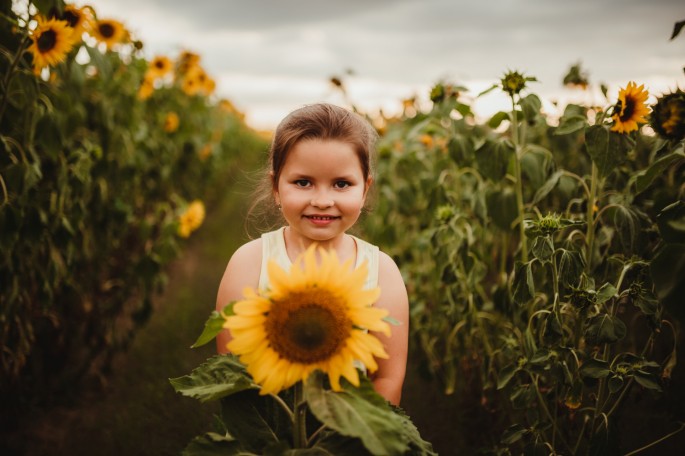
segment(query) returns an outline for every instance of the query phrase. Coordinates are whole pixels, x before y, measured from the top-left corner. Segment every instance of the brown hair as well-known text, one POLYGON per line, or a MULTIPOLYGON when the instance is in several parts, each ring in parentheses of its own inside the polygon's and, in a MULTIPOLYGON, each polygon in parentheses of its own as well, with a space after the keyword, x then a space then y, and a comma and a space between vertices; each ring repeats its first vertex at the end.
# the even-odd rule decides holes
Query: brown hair
POLYGON ((257 187, 254 202, 248 213, 248 218, 255 215, 258 207, 264 206, 264 210, 261 215, 268 219, 277 212, 273 210, 275 205, 271 200, 272 193, 275 188, 290 151, 300 141, 313 139, 341 141, 352 145, 359 159, 365 181, 373 174, 373 159, 374 145, 378 135, 375 130, 367 120, 359 114, 337 106, 325 103, 318 103, 300 108, 287 115, 277 127, 269 151, 267 168, 257 187))

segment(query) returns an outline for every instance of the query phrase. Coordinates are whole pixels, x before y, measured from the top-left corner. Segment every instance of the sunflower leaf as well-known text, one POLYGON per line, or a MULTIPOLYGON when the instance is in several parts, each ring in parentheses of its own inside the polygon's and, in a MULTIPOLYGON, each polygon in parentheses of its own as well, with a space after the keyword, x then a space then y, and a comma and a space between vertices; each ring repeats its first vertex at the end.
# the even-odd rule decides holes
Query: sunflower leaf
POLYGON ((343 380, 343 391, 335 392, 321 388, 318 373, 310 376, 305 385, 305 396, 312 412, 323 424, 343 435, 360 439, 371 454, 402 455, 411 449, 417 450, 411 454, 434 454, 430 443, 424 441, 409 418, 399 409, 394 409, 379 395, 375 392, 371 383, 366 377, 360 378, 360 386, 357 388, 343 380))
POLYGON ((237 455, 241 453, 242 449, 239 442, 229 437, 212 432, 195 437, 186 447, 182 452, 182 456, 209 456, 232 455, 237 455))
POLYGON ((185 396, 192 397, 203 402, 216 400, 247 389, 260 389, 248 374, 243 366, 234 355, 218 355, 211 358, 193 370, 191 374, 169 380, 175 390, 185 396))
POLYGON ((206 322, 203 330, 201 334, 195 342, 191 346, 191 348, 197 348, 206 344, 215 338, 222 329, 224 324, 225 320, 221 314, 217 311, 213 311, 210 315, 206 322))

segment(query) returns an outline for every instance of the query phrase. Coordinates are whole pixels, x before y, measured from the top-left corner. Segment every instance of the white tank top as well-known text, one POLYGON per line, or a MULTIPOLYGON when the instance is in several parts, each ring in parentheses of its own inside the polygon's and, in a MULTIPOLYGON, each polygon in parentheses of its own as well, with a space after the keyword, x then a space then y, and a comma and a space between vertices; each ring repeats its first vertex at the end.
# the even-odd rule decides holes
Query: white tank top
MULTIPOLYGON (((281 227, 280 229, 262 234, 261 238, 263 243, 262 252, 262 261, 258 287, 260 291, 267 289, 269 285, 267 267, 269 259, 274 259, 281 268, 285 271, 289 271, 292 263, 287 253, 285 242, 284 233, 285 227, 281 227)), ((351 236, 355 242, 357 250, 355 268, 360 266, 364 261, 368 261, 368 272, 367 279, 364 285, 365 290, 378 287, 379 256, 379 248, 369 243, 354 236, 351 236)))

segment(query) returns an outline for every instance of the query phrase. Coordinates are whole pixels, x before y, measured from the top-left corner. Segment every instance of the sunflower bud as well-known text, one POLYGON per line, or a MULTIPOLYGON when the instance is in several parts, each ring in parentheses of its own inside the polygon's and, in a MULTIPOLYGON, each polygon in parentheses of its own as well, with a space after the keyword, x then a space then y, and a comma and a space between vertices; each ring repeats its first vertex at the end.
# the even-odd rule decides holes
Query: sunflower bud
POLYGON ((530 81, 536 81, 536 78, 532 77, 527 77, 523 74, 516 71, 507 72, 501 80, 502 89, 506 92, 511 96, 517 94, 526 87, 526 83, 530 81))
POLYGON ((650 119, 651 126, 662 138, 679 141, 685 138, 685 92, 678 90, 677 91, 663 96, 657 99, 657 103, 653 108, 650 119))
POLYGON ((436 217, 439 221, 443 222, 447 222, 455 215, 455 211, 453 207, 449 205, 444 205, 437 208, 436 213, 436 217))

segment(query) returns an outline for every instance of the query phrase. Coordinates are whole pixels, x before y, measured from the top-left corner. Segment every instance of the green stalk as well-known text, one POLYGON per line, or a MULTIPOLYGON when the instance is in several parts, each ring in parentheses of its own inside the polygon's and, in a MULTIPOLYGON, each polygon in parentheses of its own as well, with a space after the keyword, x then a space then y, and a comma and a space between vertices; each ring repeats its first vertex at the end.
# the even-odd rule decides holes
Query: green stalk
POLYGON ((586 273, 590 274, 592 270, 592 264, 594 249, 595 222, 594 213, 594 209, 596 202, 598 186, 598 169, 594 162, 592 164, 590 193, 588 199, 586 221, 587 219, 586 244, 586 273))
POLYGON ((528 262, 527 240, 525 235, 524 216, 523 190, 522 187, 522 174, 521 170, 520 157, 521 148, 519 136, 515 97, 512 94, 512 141, 515 147, 515 163, 514 163, 516 199, 518 212, 519 230, 521 246, 521 258, 524 263, 528 262))
POLYGON ((29 38, 25 37, 21 42, 8 69, 3 82, 3 88, 4 92, 2 96, 2 100, 0 102, 0 122, 1 122, 6 108, 9 94, 9 85, 11 81, 12 77, 15 73, 15 70, 24 51, 26 46, 29 42, 29 38))
POLYGON ((307 443, 306 428, 306 403, 304 399, 303 385, 301 381, 295 384, 294 388, 294 403, 293 426, 293 444, 295 449, 302 448, 306 448, 307 443))

